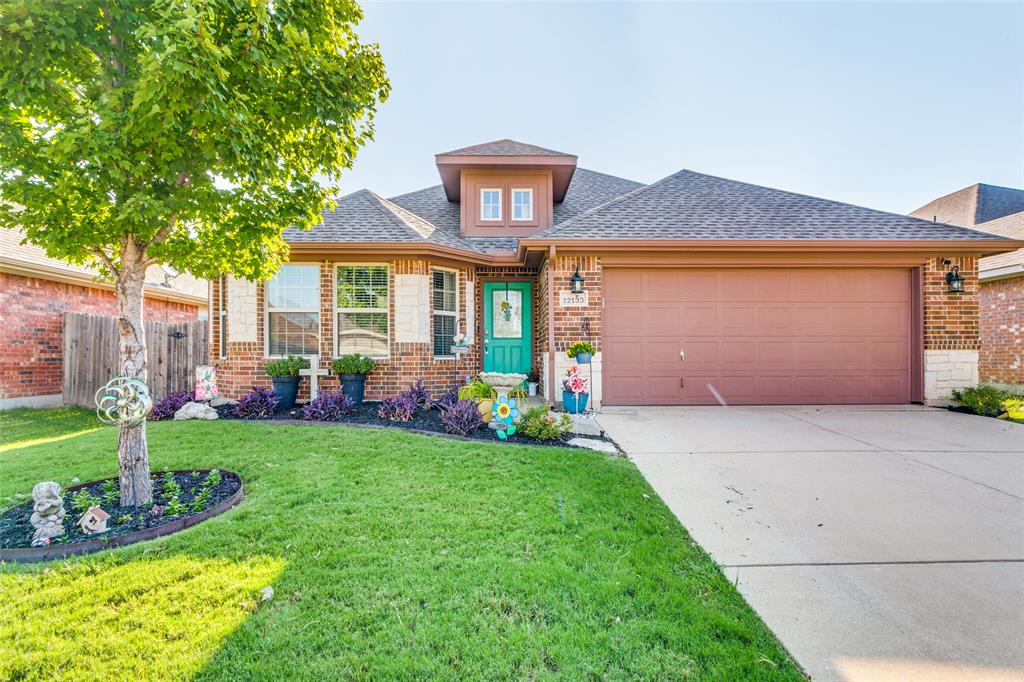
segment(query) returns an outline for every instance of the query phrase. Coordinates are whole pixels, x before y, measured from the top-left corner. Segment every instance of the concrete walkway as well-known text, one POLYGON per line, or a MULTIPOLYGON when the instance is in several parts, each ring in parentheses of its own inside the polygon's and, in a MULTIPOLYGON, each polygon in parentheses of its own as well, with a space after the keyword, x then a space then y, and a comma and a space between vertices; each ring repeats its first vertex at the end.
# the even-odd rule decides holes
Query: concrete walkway
POLYGON ((598 419, 611 437, 621 445, 694 538, 720 563, 754 608, 815 680, 1024 680, 1024 426, 931 408, 907 407, 682 408, 605 408, 598 419))

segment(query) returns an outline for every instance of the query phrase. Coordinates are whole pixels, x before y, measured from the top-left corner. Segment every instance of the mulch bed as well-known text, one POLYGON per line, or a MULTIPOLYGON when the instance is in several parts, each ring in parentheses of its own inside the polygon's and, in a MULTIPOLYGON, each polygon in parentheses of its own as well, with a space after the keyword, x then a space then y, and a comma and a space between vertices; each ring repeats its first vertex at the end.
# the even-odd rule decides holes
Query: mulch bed
MULTIPOLYGON (((100 542, 113 546, 150 538, 162 534, 155 530, 175 524, 180 528, 166 530, 177 530, 226 510, 224 503, 236 498, 240 500, 241 480, 236 473, 220 470, 220 482, 216 485, 202 485, 210 472, 203 470, 194 472, 184 471, 170 473, 181 488, 178 500, 188 506, 188 510, 178 515, 168 515, 166 506, 171 501, 164 493, 163 484, 165 473, 153 472, 153 505, 141 508, 121 507, 118 500, 104 501, 98 506, 110 514, 105 533, 86 535, 76 523, 83 514, 73 507, 73 496, 83 490, 96 497, 103 498, 103 486, 108 480, 117 486, 118 478, 96 481, 70 487, 63 491, 65 514, 63 522, 66 534, 52 539, 50 549, 63 548, 69 554, 76 552, 70 550, 75 544, 100 542), (192 503, 207 487, 210 492, 201 509, 192 507, 192 503), (136 534, 142 536, 135 539, 128 537, 136 534)), ((0 513, 0 560, 17 557, 4 557, 4 549, 31 548, 31 539, 34 529, 30 522, 34 502, 30 501, 0 513)))
MULTIPOLYGON (((407 422, 396 422, 383 419, 378 416, 379 402, 364 402, 353 409, 352 413, 335 422, 310 421, 304 423, 315 424, 331 424, 384 427, 431 433, 451 437, 440 418, 440 411, 436 408, 428 410, 418 410, 412 420, 407 422)), ((501 443, 514 443, 526 445, 564 447, 579 447, 572 445, 568 445, 568 441, 578 436, 570 432, 555 440, 543 441, 517 433, 503 441, 496 436, 495 431, 485 425, 464 437, 473 440, 501 443)), ((272 418, 257 421, 280 420, 284 421, 303 420, 303 410, 301 405, 291 409, 278 409, 272 418)), ((234 405, 223 405, 215 408, 221 419, 239 419, 234 413, 234 405)), ((578 437, 615 444, 610 439, 595 436, 582 435, 578 437)))

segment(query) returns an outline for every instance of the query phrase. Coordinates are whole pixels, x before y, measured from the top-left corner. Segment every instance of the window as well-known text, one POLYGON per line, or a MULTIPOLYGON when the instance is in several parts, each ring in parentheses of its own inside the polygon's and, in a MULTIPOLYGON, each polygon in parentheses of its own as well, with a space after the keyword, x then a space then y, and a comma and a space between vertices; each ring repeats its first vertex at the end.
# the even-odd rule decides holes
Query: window
POLYGON ((481 189, 481 221, 499 221, 502 219, 501 212, 501 189, 481 189))
POLYGON ((458 310, 457 295, 457 273, 453 271, 441 270, 432 270, 432 280, 433 316, 432 320, 433 332, 433 352, 436 357, 452 357, 451 348, 456 331, 458 310))
POLYGON ((381 265, 359 265, 355 266, 338 266, 336 273, 337 337, 337 353, 341 355, 355 353, 380 358, 387 357, 389 353, 389 286, 388 267, 381 265))
POLYGON ((512 189, 512 220, 523 221, 529 221, 533 220, 532 200, 533 196, 533 189, 512 189))
POLYGON ((273 278, 268 281, 265 288, 266 306, 266 353, 270 356, 319 354, 320 271, 317 265, 286 264, 281 267, 273 278))

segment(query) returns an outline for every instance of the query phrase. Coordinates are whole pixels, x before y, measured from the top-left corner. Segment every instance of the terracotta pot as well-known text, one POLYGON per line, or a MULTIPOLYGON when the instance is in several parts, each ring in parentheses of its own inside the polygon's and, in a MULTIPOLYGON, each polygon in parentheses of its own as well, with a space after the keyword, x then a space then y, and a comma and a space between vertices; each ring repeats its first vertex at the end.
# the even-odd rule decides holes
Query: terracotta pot
POLYGON ((492 418, 494 399, 479 399, 477 402, 478 408, 483 418, 484 423, 489 423, 492 418))

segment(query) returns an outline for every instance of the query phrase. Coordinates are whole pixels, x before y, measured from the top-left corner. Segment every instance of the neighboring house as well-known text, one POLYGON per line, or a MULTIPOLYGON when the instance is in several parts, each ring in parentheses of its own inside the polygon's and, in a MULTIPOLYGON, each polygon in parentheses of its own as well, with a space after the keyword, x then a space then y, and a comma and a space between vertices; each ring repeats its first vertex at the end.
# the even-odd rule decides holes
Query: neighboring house
MULTIPOLYGON (((23 233, 17 229, 0 228, 0 409, 21 406, 41 407, 61 404, 63 381, 63 312, 110 316, 117 316, 116 298, 111 284, 100 281, 96 271, 48 257, 42 248, 22 243, 23 233)), ((166 322, 181 322, 207 318, 208 304, 207 282, 185 274, 171 275, 159 266, 152 266, 147 272, 144 313, 147 320, 166 322)))
MULTIPOLYGON (((1024 248, 982 258, 979 267, 980 291, 979 297, 980 341, 979 378, 981 382, 994 384, 1017 391, 1024 391, 1024 248)), ((976 184, 933 201, 910 214, 923 219, 959 225, 1017 240, 1024 240, 1024 190, 983 184, 976 184)))
POLYGON ((595 402, 614 405, 900 403, 947 398, 954 387, 978 383, 978 258, 1024 245, 1006 238, 682 170, 649 186, 577 167, 576 156, 505 139, 435 155, 442 184, 388 199, 364 189, 347 196, 310 231, 287 230, 291 260, 266 284, 227 278, 212 283, 212 358, 218 358, 222 392, 237 397, 254 384, 269 385, 261 369, 269 356, 318 353, 323 368, 337 355, 359 351, 380 360, 366 387, 370 398, 392 394, 421 378, 436 392, 480 371, 525 372, 536 366, 548 401, 559 402, 561 373, 572 364, 565 351, 572 342, 585 339, 595 345, 592 394, 595 402), (963 293, 949 293, 946 275, 955 264, 966 281, 963 293), (472 338, 467 353, 453 354, 451 337, 460 331, 472 338), (581 295, 570 295, 575 273, 583 278, 581 295))

